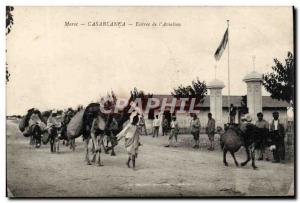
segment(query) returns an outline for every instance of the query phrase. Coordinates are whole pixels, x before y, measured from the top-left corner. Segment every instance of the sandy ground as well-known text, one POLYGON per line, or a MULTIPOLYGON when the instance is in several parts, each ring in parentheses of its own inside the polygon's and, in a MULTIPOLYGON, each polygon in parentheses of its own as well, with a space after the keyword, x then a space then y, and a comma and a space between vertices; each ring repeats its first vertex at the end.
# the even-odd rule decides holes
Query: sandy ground
MULTIPOLYGON (((207 196, 275 196, 287 195, 293 182, 294 174, 294 163, 278 164, 262 161, 257 161, 258 170, 253 170, 250 163, 247 167, 236 167, 232 159, 228 153, 229 167, 225 167, 222 162, 222 152, 218 149, 214 151, 207 151, 206 146, 207 139, 205 135, 201 136, 202 147, 198 150, 192 149, 192 135, 179 135, 180 140, 177 148, 167 148, 163 146, 167 143, 167 137, 152 138, 151 136, 141 136, 142 144, 137 162, 137 170, 128 169, 125 163, 127 159, 123 139, 116 148, 117 156, 113 157, 106 154, 102 155, 104 167, 92 166, 85 165, 82 138, 76 139, 77 147, 75 152, 71 152, 67 147, 62 146, 60 154, 50 154, 49 144, 38 149, 30 149, 28 138, 23 137, 17 128, 17 122, 7 120, 7 185, 15 197, 126 197, 130 197, 207 196)), ((238 161, 241 162, 246 158, 242 149, 237 156, 238 161)))

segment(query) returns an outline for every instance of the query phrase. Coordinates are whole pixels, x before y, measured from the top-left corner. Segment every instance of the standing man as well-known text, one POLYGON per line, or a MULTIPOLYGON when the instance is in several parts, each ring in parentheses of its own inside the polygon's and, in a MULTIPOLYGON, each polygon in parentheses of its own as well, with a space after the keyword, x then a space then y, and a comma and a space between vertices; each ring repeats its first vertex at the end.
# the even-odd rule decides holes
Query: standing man
POLYGON ((283 124, 280 123, 279 118, 279 113, 277 112, 273 112, 273 119, 270 126, 271 136, 273 141, 275 145, 275 150, 273 150, 274 163, 278 163, 280 162, 284 163, 285 157, 285 145, 284 141, 285 131, 283 124))
POLYGON ((159 130, 160 124, 160 118, 159 120, 158 116, 157 114, 153 122, 154 131, 153 132, 153 137, 156 137, 154 136, 158 137, 159 130))
POLYGON ((229 111, 230 117, 230 122, 231 124, 235 122, 236 111, 236 107, 232 104, 231 103, 229 111))
POLYGON ((167 118, 165 117, 164 117, 162 125, 162 134, 163 132, 162 136, 167 135, 167 133, 169 129, 169 122, 167 118))
POLYGON ((139 120, 140 118, 139 113, 136 113, 136 115, 132 114, 133 116, 130 123, 117 135, 117 139, 119 140, 124 137, 125 139, 125 147, 128 154, 128 159, 126 163, 127 167, 130 168, 130 163, 132 163, 132 168, 135 170, 137 155, 138 157, 138 149, 140 145, 139 137, 140 133, 138 127, 139 129, 138 123, 139 125, 139 120))
MULTIPOLYGON (((265 152, 266 143, 269 130, 269 123, 265 120, 263 118, 263 113, 259 112, 257 115, 258 120, 257 120, 255 125, 259 130, 260 139, 259 146, 259 156, 258 160, 263 160, 264 156, 264 155, 267 156, 267 154, 265 152)), ((269 157, 264 157, 266 158, 266 161, 269 161, 269 157)))
POLYGON ((212 118, 212 114, 210 113, 208 113, 208 121, 206 131, 207 132, 210 143, 210 145, 208 149, 209 150, 214 150, 214 142, 215 126, 215 120, 212 118))
POLYGON ((50 138, 50 150, 53 154, 53 152, 57 152, 58 154, 59 148, 59 136, 61 128, 61 122, 59 121, 58 114, 56 110, 53 110, 47 121, 47 125, 48 131, 50 138))
POLYGON ((200 121, 196 114, 192 114, 192 118, 193 117, 191 121, 191 134, 192 134, 194 138, 195 144, 193 148, 199 148, 199 137, 201 126, 200 121))
MULTIPOLYGON (((171 132, 169 138, 169 144, 164 147, 170 147, 172 143, 173 138, 175 138, 175 143, 177 143, 177 139, 178 140, 177 136, 179 132, 178 122, 176 121, 176 117, 174 116, 172 117, 171 126, 171 132)), ((175 145, 176 148, 176 144, 175 145)))

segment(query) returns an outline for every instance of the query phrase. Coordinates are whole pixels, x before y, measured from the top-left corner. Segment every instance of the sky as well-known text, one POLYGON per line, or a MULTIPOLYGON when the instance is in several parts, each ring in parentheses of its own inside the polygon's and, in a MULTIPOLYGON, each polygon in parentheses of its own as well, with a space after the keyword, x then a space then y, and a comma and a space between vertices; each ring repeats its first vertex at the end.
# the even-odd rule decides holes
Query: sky
MULTIPOLYGON (((293 51, 293 26, 292 7, 15 7, 14 14, 14 24, 11 32, 7 37, 7 62, 11 76, 7 86, 7 115, 23 114, 32 106, 43 110, 57 108, 75 107, 80 104, 86 105, 90 102, 99 100, 101 96, 112 90, 120 97, 128 97, 130 91, 135 87, 147 93, 160 94, 170 94, 174 87, 190 84, 192 80, 198 78, 207 82, 214 80, 216 67, 216 77, 224 82, 226 86, 223 90, 223 94, 227 95, 227 47, 218 63, 214 58, 214 54, 220 42, 227 27, 226 19, 231 21, 229 28, 231 95, 246 95, 246 85, 242 80, 245 75, 253 70, 253 56, 255 56, 255 71, 262 73, 271 72, 274 58, 283 61, 288 51, 293 51), (64 26, 66 21, 86 24, 95 21, 125 21, 126 27, 93 27, 89 26, 69 27, 64 26), (153 27, 135 26, 136 22, 152 23, 157 22, 176 22, 182 26, 162 27, 153 27)), ((263 90, 263 95, 268 95, 267 91, 263 90)))

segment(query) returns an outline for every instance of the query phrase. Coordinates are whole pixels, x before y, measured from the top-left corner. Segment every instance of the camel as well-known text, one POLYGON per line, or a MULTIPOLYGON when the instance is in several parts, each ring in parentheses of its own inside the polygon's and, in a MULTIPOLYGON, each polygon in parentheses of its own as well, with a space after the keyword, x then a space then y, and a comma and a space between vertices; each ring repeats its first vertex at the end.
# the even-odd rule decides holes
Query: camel
POLYGON ((95 161, 97 155, 98 156, 97 163, 100 167, 101 165, 100 154, 101 150, 100 148, 103 143, 103 139, 105 134, 111 142, 112 146, 103 150, 112 150, 112 154, 114 154, 114 148, 117 144, 117 141, 115 135, 119 133, 123 129, 123 125, 129 118, 129 112, 130 106, 125 107, 121 113, 117 114, 104 115, 104 114, 100 112, 100 103, 90 103, 86 108, 83 115, 83 123, 81 131, 85 144, 85 159, 88 165, 95 161), (109 127, 111 123, 111 118, 115 118, 117 125, 117 129, 112 131, 109 127), (88 146, 90 141, 92 138, 92 147, 93 157, 90 161, 89 154, 89 150, 88 146), (96 121, 100 124, 95 132, 92 129, 93 122, 97 122, 96 121))
POLYGON ((221 136, 220 141, 221 147, 223 151, 223 161, 225 166, 229 166, 226 160, 226 156, 227 152, 230 152, 234 160, 236 166, 240 166, 235 157, 235 154, 243 145, 245 148, 247 156, 247 160, 241 163, 241 166, 245 166, 251 159, 252 161, 252 165, 253 169, 257 169, 258 168, 255 164, 255 149, 260 145, 258 144, 262 141, 259 133, 259 129, 254 125, 250 123, 246 125, 246 130, 247 131, 243 132, 238 128, 238 126, 230 124, 228 128, 221 136))

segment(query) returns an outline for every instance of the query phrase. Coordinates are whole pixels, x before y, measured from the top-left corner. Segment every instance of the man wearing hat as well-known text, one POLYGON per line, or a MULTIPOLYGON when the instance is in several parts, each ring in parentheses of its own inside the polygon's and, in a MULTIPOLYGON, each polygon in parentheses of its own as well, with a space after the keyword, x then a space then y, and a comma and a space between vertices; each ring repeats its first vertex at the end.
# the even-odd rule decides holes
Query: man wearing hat
POLYGON ((270 129, 272 140, 273 141, 275 145, 275 149, 273 151, 274 163, 278 163, 280 162, 284 163, 285 157, 285 145, 284 141, 285 131, 283 124, 279 122, 279 114, 276 110, 276 112, 273 112, 273 119, 270 125, 270 129))
MULTIPOLYGON (((260 138, 259 147, 259 156, 258 160, 263 160, 264 155, 266 156, 265 151, 265 144, 267 139, 269 128, 269 123, 265 120, 263 118, 263 114, 264 113, 260 112, 256 114, 258 119, 255 124, 258 129, 259 129, 259 133, 261 140, 260 138)), ((269 158, 267 156, 266 159, 268 162, 269 160, 269 158)))
POLYGON ((240 129, 243 133, 245 133, 247 129, 247 125, 251 124, 252 120, 251 116, 248 114, 245 115, 245 116, 241 118, 242 124, 241 122, 240 129))

